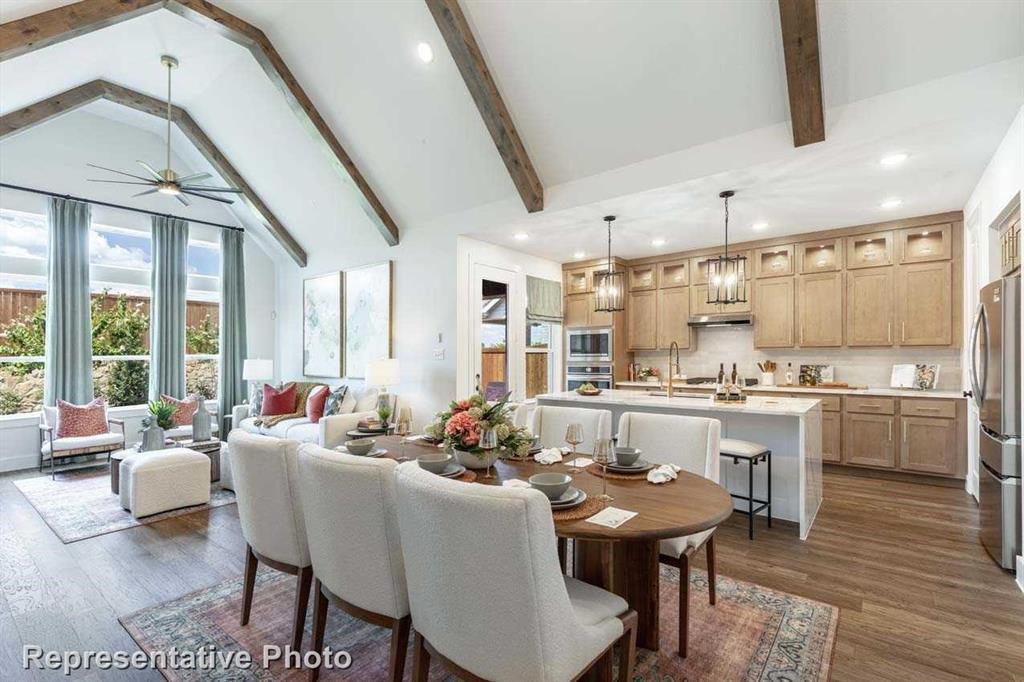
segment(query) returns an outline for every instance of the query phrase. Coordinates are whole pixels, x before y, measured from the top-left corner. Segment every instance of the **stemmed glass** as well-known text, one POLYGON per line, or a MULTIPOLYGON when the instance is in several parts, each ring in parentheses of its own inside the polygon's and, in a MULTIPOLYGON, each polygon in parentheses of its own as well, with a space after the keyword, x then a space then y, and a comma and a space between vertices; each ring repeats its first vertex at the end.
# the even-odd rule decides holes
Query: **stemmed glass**
POLYGON ((400 446, 400 456, 397 461, 405 461, 409 459, 405 454, 407 438, 411 431, 411 425, 412 421, 411 412, 411 408, 407 407, 400 407, 395 429, 395 434, 401 437, 400 446))
POLYGON ((496 429, 492 428, 487 428, 482 431, 480 441, 480 448, 484 450, 488 463, 487 470, 484 479, 493 479, 494 477, 491 471, 492 464, 491 459, 491 453, 498 445, 498 437, 496 429))
POLYGON ((611 439, 606 439, 602 438, 595 441, 593 456, 595 462, 601 465, 603 473, 602 480, 602 493, 596 498, 606 503, 611 501, 615 498, 607 494, 607 466, 611 461, 612 443, 611 439))
POLYGON ((572 462, 571 469, 573 474, 578 474, 580 470, 576 465, 576 447, 584 441, 582 424, 577 423, 571 423, 567 425, 565 440, 571 447, 572 453, 572 462))

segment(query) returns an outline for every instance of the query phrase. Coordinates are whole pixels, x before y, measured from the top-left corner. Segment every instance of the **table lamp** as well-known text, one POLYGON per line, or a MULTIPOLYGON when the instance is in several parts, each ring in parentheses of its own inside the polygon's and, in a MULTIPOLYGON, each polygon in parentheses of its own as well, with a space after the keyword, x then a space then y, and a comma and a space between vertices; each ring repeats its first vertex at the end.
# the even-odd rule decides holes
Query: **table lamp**
POLYGON ((268 359, 245 359, 243 363, 243 369, 242 376, 243 380, 250 382, 250 392, 249 401, 252 405, 255 390, 260 390, 259 382, 271 380, 274 372, 273 361, 268 359), (252 385, 254 381, 256 385, 252 385))
POLYGON ((381 390, 377 404, 377 413, 386 426, 392 413, 391 400, 387 387, 400 384, 399 360, 395 358, 384 358, 369 362, 366 373, 366 386, 378 386, 381 390))

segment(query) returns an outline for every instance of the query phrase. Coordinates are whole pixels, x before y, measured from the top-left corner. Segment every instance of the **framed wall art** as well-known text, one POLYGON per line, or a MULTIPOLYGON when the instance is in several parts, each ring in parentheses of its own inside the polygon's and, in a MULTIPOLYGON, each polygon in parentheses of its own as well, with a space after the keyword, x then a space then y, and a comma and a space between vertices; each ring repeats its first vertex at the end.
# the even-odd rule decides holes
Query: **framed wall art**
POLYGON ((344 366, 343 359, 343 295, 344 281, 341 271, 303 280, 303 374, 307 376, 333 378, 341 378, 344 366))

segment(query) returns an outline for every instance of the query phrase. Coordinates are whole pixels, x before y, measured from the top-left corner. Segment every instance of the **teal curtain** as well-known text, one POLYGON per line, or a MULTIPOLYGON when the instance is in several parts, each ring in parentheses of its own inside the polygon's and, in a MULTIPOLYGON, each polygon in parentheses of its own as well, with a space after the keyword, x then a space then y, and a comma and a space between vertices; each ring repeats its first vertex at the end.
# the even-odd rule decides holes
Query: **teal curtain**
POLYGON ((548 280, 527 275, 527 307, 526 316, 528 321, 562 323, 562 305, 561 282, 548 280))
POLYGON ((92 357, 92 340, 89 273, 89 233, 91 217, 91 205, 52 196, 48 203, 48 227, 49 231, 47 300, 46 305, 44 404, 52 406, 59 399, 78 404, 87 403, 93 399, 92 357))
POLYGON ((154 216, 152 220, 152 252, 149 393, 151 399, 158 399, 161 393, 181 399, 185 395, 185 349, 188 223, 183 220, 166 216, 154 216))
MULTIPOLYGON (((219 412, 221 419, 231 414, 234 406, 242 404, 247 399, 245 383, 242 377, 243 364, 247 354, 245 303, 244 233, 238 230, 222 229, 220 241, 221 251, 221 263, 220 276, 221 292, 219 330, 219 350, 220 356, 218 386, 219 412)), ((222 423, 222 434, 226 433, 225 427, 222 423)))

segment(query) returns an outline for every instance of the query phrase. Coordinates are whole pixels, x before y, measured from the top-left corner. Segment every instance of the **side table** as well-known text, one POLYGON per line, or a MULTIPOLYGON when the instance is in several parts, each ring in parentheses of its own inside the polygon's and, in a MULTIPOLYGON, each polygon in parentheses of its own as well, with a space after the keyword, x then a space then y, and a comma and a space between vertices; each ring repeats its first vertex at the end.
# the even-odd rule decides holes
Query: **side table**
POLYGON ((179 441, 176 446, 193 450, 204 454, 210 459, 211 467, 211 482, 219 481, 221 476, 220 469, 220 454, 222 441, 218 438, 213 438, 201 441, 185 440, 179 441))
POLYGON ((120 478, 119 473, 121 461, 128 456, 138 452, 133 448, 128 448, 115 451, 110 454, 109 459, 109 464, 111 491, 113 494, 118 495, 119 491, 120 478))

